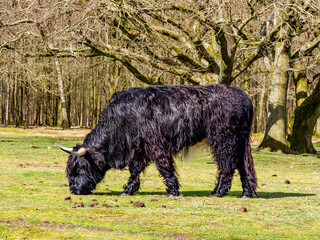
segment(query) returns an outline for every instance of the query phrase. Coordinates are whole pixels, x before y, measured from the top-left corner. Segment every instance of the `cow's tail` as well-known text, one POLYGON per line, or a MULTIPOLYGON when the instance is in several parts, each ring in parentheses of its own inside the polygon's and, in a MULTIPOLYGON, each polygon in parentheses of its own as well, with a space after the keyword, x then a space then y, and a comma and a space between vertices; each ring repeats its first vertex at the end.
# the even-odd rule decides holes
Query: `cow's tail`
POLYGON ((250 140, 249 136, 246 140, 245 151, 245 157, 244 161, 245 171, 246 171, 249 183, 250 191, 254 196, 257 196, 256 192, 257 182, 257 178, 254 166, 251 150, 250 140))

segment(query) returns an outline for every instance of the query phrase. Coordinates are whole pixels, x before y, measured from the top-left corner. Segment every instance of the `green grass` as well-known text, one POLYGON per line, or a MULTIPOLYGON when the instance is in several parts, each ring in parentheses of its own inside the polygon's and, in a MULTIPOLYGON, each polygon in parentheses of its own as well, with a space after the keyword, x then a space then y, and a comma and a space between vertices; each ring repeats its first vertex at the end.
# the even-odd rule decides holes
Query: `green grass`
MULTIPOLYGON (((108 171, 103 182, 99 184, 93 195, 85 196, 71 195, 67 187, 61 184, 69 184, 64 174, 67 156, 55 146, 56 143, 70 147, 81 141, 88 130, 64 131, 40 129, 29 130, 0 128, 0 239, 203 239, 320 239, 320 158, 313 156, 285 155, 276 153, 260 152, 254 149, 253 154, 259 182, 258 198, 248 199, 239 199, 242 190, 238 174, 234 177, 233 185, 228 195, 223 198, 207 198, 214 186, 216 175, 216 165, 207 163, 213 161, 207 149, 201 146, 192 150, 187 159, 176 159, 181 187, 181 196, 167 199, 163 182, 153 164, 142 175, 142 188, 136 196, 118 197, 129 175, 128 171, 108 171), (145 208, 134 207, 132 202, 144 202, 145 208), (84 208, 71 208, 78 202, 84 202, 84 208), (89 206, 94 200, 99 203, 94 207, 89 206), (242 207, 247 208, 247 212, 238 211, 242 207), (71 196, 71 201, 64 199, 71 196), (289 179, 290 185, 284 182, 289 179)), ((319 151, 320 144, 315 144, 319 151)))

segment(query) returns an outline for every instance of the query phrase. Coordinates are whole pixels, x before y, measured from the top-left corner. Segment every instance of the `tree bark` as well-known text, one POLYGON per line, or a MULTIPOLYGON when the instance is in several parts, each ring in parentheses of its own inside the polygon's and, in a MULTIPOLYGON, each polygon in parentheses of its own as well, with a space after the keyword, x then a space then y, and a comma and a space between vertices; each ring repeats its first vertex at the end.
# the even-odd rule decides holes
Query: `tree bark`
POLYGON ((315 129, 315 135, 314 133, 315 137, 320 138, 320 118, 318 118, 317 123, 315 129))
MULTIPOLYGON (((268 116, 264 138, 260 145, 259 144, 259 149, 267 148, 273 151, 278 151, 287 153, 291 151, 286 145, 286 103, 287 99, 288 77, 288 72, 290 65, 290 40, 285 37, 282 40, 276 43, 276 48, 271 81, 271 89, 268 104, 268 116)), ((280 33, 280 37, 286 35, 287 29, 283 28, 280 33)))
POLYGON ((265 112, 267 111, 267 104, 269 91, 268 91, 270 83, 270 82, 267 76, 270 71, 272 70, 271 68, 271 64, 269 59, 266 55, 261 62, 265 67, 265 69, 263 72, 263 87, 261 91, 260 98, 260 102, 258 120, 258 127, 257 131, 260 133, 264 132, 266 128, 265 124, 266 120, 266 116, 265 112))
MULTIPOLYGON (((9 111, 10 101, 10 86, 9 81, 8 79, 7 82, 7 89, 5 91, 5 125, 9 125, 10 123, 9 113, 10 109, 9 111)), ((9 77, 7 78, 9 79, 9 77)))
POLYGON ((70 126, 68 120, 66 105, 65 93, 64 92, 63 80, 61 70, 60 62, 57 57, 55 60, 55 61, 57 73, 57 79, 59 88, 60 100, 61 113, 60 117, 60 121, 59 125, 64 129, 70 128, 70 126))
POLYGON ((307 97, 308 93, 308 80, 305 73, 300 73, 296 76, 294 77, 295 81, 294 80, 295 89, 296 101, 296 105, 297 107, 300 106, 307 97))
MULTIPOLYGON (((305 98, 303 102, 296 108, 290 120, 288 135, 288 145, 290 149, 296 152, 303 153, 317 153, 312 143, 312 138, 315 127, 317 120, 320 116, 320 79, 317 85, 313 92, 309 97, 305 98)), ((304 78, 301 79, 304 80, 304 78)))

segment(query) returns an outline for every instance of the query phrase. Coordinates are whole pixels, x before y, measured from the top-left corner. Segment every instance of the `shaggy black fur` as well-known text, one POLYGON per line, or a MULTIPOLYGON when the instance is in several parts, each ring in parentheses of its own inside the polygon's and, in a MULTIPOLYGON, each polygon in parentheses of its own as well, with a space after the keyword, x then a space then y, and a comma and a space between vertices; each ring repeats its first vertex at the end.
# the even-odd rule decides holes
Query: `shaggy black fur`
POLYGON ((128 166, 131 175, 122 195, 132 195, 140 188, 139 174, 153 161, 166 183, 168 196, 175 196, 179 195, 179 184, 175 170, 175 165, 172 155, 185 147, 192 146, 206 137, 218 166, 218 182, 210 196, 216 196, 221 197, 227 193, 230 188, 234 172, 238 169, 241 177, 243 192, 242 197, 252 197, 256 188, 256 176, 253 164, 249 139, 253 113, 253 109, 250 99, 240 88, 217 84, 204 86, 155 86, 143 88, 133 88, 113 94, 108 106, 103 112, 97 125, 86 137, 82 145, 74 147, 74 151, 82 147, 86 148, 87 152, 84 156, 69 156, 66 170, 71 192, 78 194, 89 194, 103 178, 109 168, 122 169, 128 166))

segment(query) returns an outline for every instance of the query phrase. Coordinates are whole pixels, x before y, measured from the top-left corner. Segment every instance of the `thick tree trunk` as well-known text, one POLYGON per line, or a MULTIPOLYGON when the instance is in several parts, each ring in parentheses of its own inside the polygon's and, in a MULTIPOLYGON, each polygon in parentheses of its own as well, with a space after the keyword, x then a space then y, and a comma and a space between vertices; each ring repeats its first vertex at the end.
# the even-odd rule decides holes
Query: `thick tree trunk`
POLYGON ((58 59, 56 57, 55 61, 57 73, 57 77, 59 89, 60 97, 60 102, 61 112, 60 121, 59 125, 64 129, 71 127, 69 125, 68 119, 66 106, 66 102, 64 90, 63 81, 62 76, 60 63, 58 59))
POLYGON ((308 93, 308 80, 305 74, 306 73, 300 73, 295 76, 295 80, 294 82, 295 86, 296 104, 297 107, 301 105, 307 97, 308 93))
POLYGON ((232 72, 232 64, 231 62, 229 63, 222 62, 220 65, 220 72, 218 80, 219 83, 224 84, 230 85, 232 82, 231 74, 232 72))
MULTIPOLYGON (((286 105, 287 97, 288 79, 288 75, 290 55, 290 43, 288 39, 284 39, 284 40, 277 43, 274 61, 273 66, 273 70, 271 82, 271 89, 268 104, 268 116, 265 134, 263 140, 259 146, 259 149, 266 148, 272 151, 290 152, 289 148, 286 145, 286 105)), ((283 36, 286 33, 282 33, 283 36)))
MULTIPOLYGON (((288 145, 291 150, 301 153, 317 153, 312 143, 312 138, 315 127, 317 120, 320 116, 320 79, 317 85, 313 92, 309 97, 305 98, 303 102, 298 105, 291 117, 289 126, 288 137, 288 145)), ((304 77, 300 81, 306 82, 304 77)))

